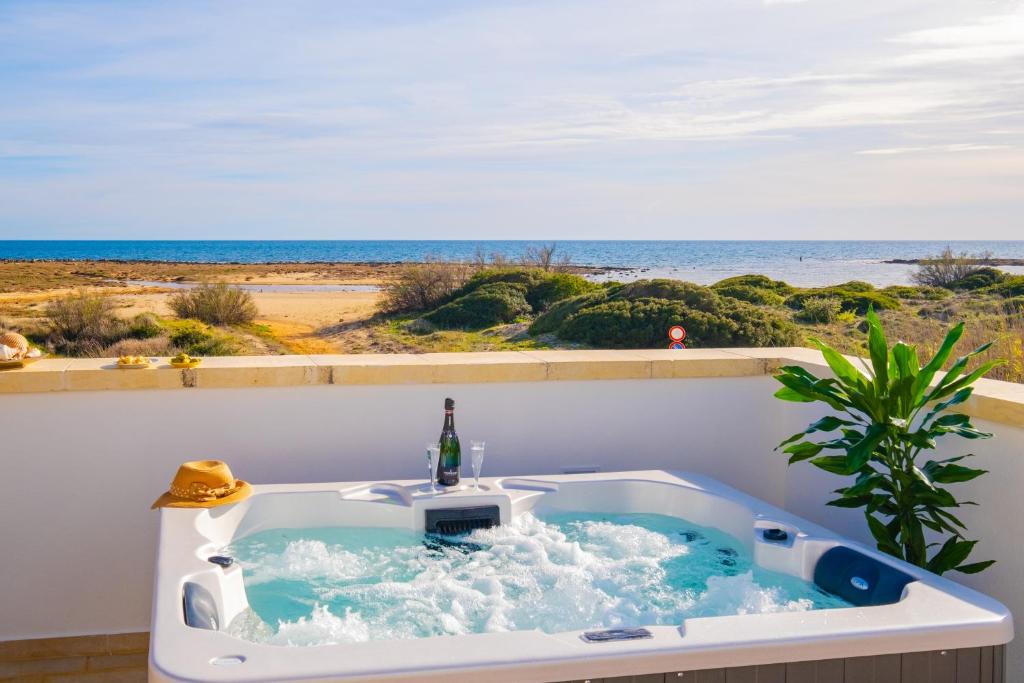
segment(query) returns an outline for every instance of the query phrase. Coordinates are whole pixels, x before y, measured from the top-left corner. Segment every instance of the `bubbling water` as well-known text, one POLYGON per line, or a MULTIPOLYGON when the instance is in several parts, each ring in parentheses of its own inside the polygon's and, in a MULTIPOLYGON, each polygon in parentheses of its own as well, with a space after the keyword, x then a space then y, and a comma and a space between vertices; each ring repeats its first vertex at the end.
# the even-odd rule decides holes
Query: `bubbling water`
POLYGON ((231 622, 228 631, 245 639, 284 645, 309 645, 532 629, 553 632, 590 628, 677 624, 690 617, 805 610, 845 606, 844 602, 799 579, 759 569, 734 537, 671 517, 643 514, 606 515, 562 513, 539 517, 525 513, 509 524, 459 537, 432 536, 394 528, 335 528, 270 530, 243 539, 226 550, 242 564, 250 609, 231 622))

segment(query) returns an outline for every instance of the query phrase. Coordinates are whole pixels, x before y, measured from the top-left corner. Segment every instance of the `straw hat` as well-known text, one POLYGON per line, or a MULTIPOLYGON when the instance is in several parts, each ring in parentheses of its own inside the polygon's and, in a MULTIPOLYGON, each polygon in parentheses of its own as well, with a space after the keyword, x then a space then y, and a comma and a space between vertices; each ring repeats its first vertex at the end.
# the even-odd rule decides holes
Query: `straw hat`
POLYGON ((250 496, 252 492, 250 484, 244 481, 235 479, 226 463, 217 460, 187 461, 180 466, 170 486, 169 490, 154 502, 151 509, 162 507, 192 508, 203 507, 212 507, 239 502, 250 496))

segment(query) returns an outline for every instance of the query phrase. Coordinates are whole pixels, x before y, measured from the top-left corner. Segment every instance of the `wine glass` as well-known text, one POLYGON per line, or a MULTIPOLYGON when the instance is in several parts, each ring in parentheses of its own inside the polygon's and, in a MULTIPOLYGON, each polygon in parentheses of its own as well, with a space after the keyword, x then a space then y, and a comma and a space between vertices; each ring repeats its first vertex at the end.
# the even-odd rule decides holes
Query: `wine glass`
POLYGON ((479 492, 479 480, 485 453, 485 441, 471 441, 471 462, 475 483, 475 490, 479 492))
POLYGON ((426 443, 426 459, 429 472, 430 492, 435 494, 437 491, 435 483, 436 469, 439 460, 440 450, 440 443, 435 441, 426 443))

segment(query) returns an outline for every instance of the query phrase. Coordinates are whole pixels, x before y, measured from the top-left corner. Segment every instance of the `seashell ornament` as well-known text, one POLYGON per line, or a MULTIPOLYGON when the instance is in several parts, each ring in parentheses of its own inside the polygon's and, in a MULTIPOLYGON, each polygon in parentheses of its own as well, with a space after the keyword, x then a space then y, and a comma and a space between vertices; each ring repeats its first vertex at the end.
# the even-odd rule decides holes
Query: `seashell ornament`
POLYGON ((0 361, 16 360, 20 357, 21 353, 18 349, 2 344, 0 344, 0 361))
MULTIPOLYGON (((28 341, 23 335, 13 332, 7 332, 0 335, 0 345, 15 349, 17 354, 14 358, 27 354, 29 347, 28 341)), ((4 360, 9 360, 12 358, 7 358, 4 360)))

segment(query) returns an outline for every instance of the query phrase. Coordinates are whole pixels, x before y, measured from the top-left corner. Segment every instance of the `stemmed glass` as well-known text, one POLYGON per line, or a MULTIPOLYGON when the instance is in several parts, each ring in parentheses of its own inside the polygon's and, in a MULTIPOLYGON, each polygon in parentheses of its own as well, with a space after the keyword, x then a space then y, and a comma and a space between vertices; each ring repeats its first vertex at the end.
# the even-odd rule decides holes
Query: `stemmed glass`
POLYGON ((475 490, 480 491, 479 480, 485 453, 485 441, 471 441, 471 462, 475 483, 475 490))
POLYGON ((429 472, 430 492, 435 494, 437 490, 435 483, 436 470, 439 459, 440 451, 440 442, 428 442, 426 445, 426 459, 429 472))

